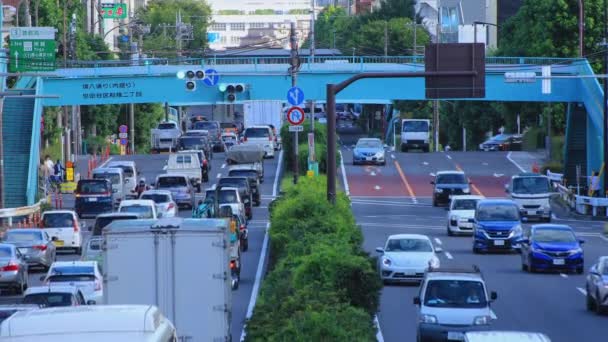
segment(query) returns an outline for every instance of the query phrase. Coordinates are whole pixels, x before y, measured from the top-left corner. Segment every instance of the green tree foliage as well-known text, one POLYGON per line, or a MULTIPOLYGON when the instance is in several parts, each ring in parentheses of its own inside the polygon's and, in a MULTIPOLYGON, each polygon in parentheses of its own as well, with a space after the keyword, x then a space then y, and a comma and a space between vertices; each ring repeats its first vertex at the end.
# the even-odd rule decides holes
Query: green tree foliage
POLYGON ((175 25, 176 16, 180 11, 182 15, 182 22, 193 25, 193 40, 188 41, 184 41, 182 48, 184 55, 197 56, 202 55, 207 43, 206 36, 207 28, 211 20, 211 10, 206 2, 197 0, 151 0, 146 7, 140 9, 137 13, 137 17, 145 23, 151 26, 151 33, 144 36, 144 49, 148 54, 161 57, 175 57, 177 47, 175 37, 175 28, 164 29, 162 25, 175 25))

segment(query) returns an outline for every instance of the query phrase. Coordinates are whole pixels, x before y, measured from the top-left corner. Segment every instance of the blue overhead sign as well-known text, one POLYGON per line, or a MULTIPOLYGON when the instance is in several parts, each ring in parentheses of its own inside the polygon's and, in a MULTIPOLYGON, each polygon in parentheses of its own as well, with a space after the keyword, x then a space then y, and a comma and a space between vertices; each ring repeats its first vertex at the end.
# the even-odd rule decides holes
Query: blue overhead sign
POLYGON ((304 101, 304 93, 302 89, 298 87, 293 87, 288 90, 287 95, 287 102, 293 106, 297 106, 303 103, 304 101))
POLYGON ((218 72, 214 69, 209 69, 205 70, 205 77, 202 81, 208 86, 216 86, 219 81, 219 76, 218 72))

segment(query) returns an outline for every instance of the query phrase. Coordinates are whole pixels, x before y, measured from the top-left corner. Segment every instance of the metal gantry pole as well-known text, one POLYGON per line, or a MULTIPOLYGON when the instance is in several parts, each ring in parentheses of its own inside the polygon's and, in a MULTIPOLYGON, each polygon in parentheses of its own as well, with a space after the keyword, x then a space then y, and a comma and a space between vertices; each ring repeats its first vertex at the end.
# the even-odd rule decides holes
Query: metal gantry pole
MULTIPOLYGON (((603 130, 603 156, 604 166, 608 159, 608 79, 605 79, 603 83, 603 91, 604 95, 603 102, 604 121, 603 130)), ((604 57, 604 72, 608 74, 608 50, 606 50, 608 47, 608 0, 603 0, 604 14, 604 37, 603 41, 604 57)), ((604 172, 604 185, 605 195, 608 194, 608 172, 604 172)))
MULTIPOLYGON (((296 87, 297 75, 297 70, 299 63, 299 59, 297 53, 298 46, 297 45, 297 40, 295 22, 292 21, 290 27, 290 36, 291 58, 291 65, 290 69, 291 79, 291 83, 292 87, 296 87)), ((294 133, 294 154, 293 177, 293 183, 297 184, 298 180, 299 168, 299 150, 298 133, 296 130, 294 133)))

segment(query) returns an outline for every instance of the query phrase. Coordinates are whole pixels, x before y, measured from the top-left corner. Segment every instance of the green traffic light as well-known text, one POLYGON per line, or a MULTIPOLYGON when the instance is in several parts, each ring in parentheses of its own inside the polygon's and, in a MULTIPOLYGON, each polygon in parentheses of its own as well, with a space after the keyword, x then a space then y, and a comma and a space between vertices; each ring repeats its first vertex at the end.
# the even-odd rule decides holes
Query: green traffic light
POLYGON ((227 88, 227 84, 223 83, 220 83, 218 89, 219 87, 220 92, 225 92, 227 88))

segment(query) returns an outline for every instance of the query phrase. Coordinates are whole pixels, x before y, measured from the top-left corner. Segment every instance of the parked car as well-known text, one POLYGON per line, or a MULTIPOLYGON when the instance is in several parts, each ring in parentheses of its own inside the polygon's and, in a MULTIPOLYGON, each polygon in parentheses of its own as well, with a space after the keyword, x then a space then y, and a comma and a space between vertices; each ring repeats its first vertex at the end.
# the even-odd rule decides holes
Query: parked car
POLYGON ((113 198, 112 187, 110 181, 106 179, 87 179, 78 181, 75 193, 75 211, 80 218, 89 217, 94 217, 100 214, 112 212, 113 208, 113 198))
POLYGON ((31 287, 26 290, 23 300, 23 304, 34 304, 39 305, 45 308, 54 307, 78 306, 92 304, 95 303, 87 303, 81 291, 76 286, 62 285, 52 285, 48 286, 41 286, 31 287))
POLYGON ((367 163, 381 165, 386 165, 385 153, 384 146, 381 140, 376 138, 360 138, 357 143, 353 148, 353 165, 367 163))
POLYGON ((520 242, 521 246, 521 262, 522 270, 531 272, 535 272, 539 270, 562 270, 575 271, 581 275, 584 270, 584 252, 581 245, 584 241, 576 238, 575 234, 572 228, 566 225, 548 224, 538 224, 525 229, 523 236, 520 242))
POLYGON ((195 193, 194 188, 187 176, 179 174, 164 174, 157 176, 154 186, 158 190, 167 190, 171 192, 174 200, 178 205, 182 205, 191 208, 195 205, 195 193))
POLYGON ((422 280, 425 273, 429 268, 440 268, 440 261, 436 254, 443 251, 442 249, 434 247, 430 239, 426 235, 412 234, 398 234, 389 236, 384 247, 379 247, 375 249, 381 256, 378 260, 378 269, 380 277, 385 284, 391 282, 418 282, 422 280))
POLYGON ((178 212, 177 205, 173 199, 170 191, 166 190, 146 190, 140 197, 140 199, 145 200, 151 200, 155 203, 158 214, 162 217, 173 217, 177 216, 178 212))
POLYGON ((43 213, 41 217, 41 226, 48 234, 51 238, 56 237, 54 241, 55 246, 59 249, 72 249, 75 253, 79 255, 81 254, 83 242, 82 229, 86 227, 86 223, 84 221, 81 223, 78 218, 76 212, 69 210, 50 210, 43 213))
POLYGON ((10 317, 14 314, 21 311, 27 311, 40 309, 40 305, 30 304, 2 304, 0 307, 0 323, 1 323, 10 317))
POLYGON ((51 287, 56 285, 60 286, 66 283, 79 289, 84 296, 88 304, 96 304, 102 302, 103 294, 103 277, 99 269, 97 261, 58 261, 53 263, 46 275, 41 277, 41 281, 46 285, 51 287))
POLYGON ((522 135, 504 134, 498 134, 480 144, 479 146, 479 150, 484 151, 514 151, 521 150, 522 142, 522 135))
POLYGON ((474 224, 473 253, 479 253, 489 251, 518 251, 520 247, 519 241, 522 237, 523 232, 521 224, 521 217, 517 205, 512 200, 498 199, 485 199, 479 201, 476 209, 475 218, 470 220, 474 224))
POLYGON ((587 310, 593 310, 598 314, 602 314, 608 310, 608 256, 602 256, 597 259, 595 264, 591 267, 586 278, 586 304, 587 310))
POLYGON ((156 219, 159 217, 157 212, 157 208, 155 202, 151 200, 145 199, 139 199, 135 200, 128 200, 122 201, 117 212, 122 213, 133 213, 138 215, 140 219, 156 219))
MULTIPOLYGON (((22 294, 28 286, 28 266, 25 255, 21 254, 17 247, 13 245, 4 243, 0 243, 0 287, 3 295, 5 290, 12 290, 12 292, 18 295, 22 294)), ((2 316, 0 312, 0 318, 2 316)))
POLYGON ((478 201, 479 201, 485 198, 482 196, 468 195, 456 195, 451 197, 451 200, 447 217, 447 233, 450 237, 456 234, 473 234, 473 224, 469 220, 475 217, 475 212, 478 201))
POLYGON ((429 182, 434 186, 432 204, 435 206, 449 204, 451 196, 456 195, 470 195, 470 190, 469 185, 471 184, 465 175, 463 171, 440 171, 436 173, 434 181, 429 182))
POLYGON ((92 236, 98 236, 102 235, 102 231, 104 227, 105 227, 115 220, 119 220, 138 219, 140 215, 132 213, 123 213, 118 212, 112 213, 102 214, 96 217, 95 222, 92 229, 92 236))
POLYGON ((37 267, 41 267, 45 270, 49 268, 56 258, 56 248, 52 238, 42 229, 36 228, 20 229, 10 229, 5 232, 3 239, 3 243, 14 245, 24 257, 30 268, 37 267))

